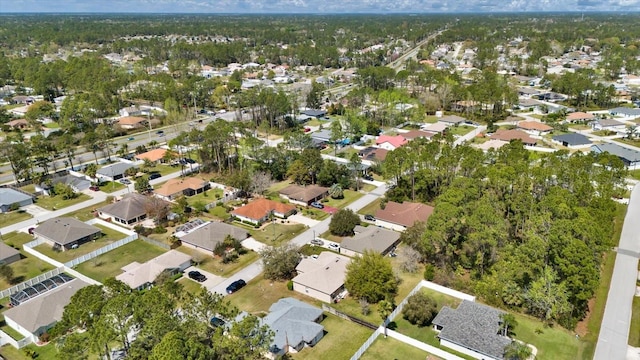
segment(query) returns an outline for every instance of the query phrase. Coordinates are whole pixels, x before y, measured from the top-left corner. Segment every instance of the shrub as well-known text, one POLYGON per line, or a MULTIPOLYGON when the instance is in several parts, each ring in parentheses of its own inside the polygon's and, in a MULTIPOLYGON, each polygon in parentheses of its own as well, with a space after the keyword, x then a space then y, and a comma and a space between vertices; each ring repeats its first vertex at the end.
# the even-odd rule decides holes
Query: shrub
POLYGON ((158 226, 153 229, 154 234, 155 233, 158 234, 162 234, 167 232, 167 229, 162 226, 158 226))
POLYGON ((38 354, 33 350, 31 349, 25 348, 21 350, 23 351, 23 353, 29 358, 33 359, 37 358, 38 354))
POLYGON ((329 225, 329 229, 331 234, 339 236, 354 236, 354 227, 360 223, 360 217, 351 210, 349 209, 341 209, 335 214, 333 216, 329 225))
POLYGON ((239 258, 238 254, 234 251, 234 252, 227 253, 223 256, 222 261, 223 265, 224 264, 230 263, 235 261, 239 258))
POLYGON ((369 315, 371 311, 369 303, 364 299, 360 299, 359 302, 360 308, 361 306, 361 311, 362 315, 366 316, 369 315))
POLYGON ((287 282, 287 286, 288 290, 293 291, 293 282, 294 281, 290 280, 287 282))
POLYGON ((408 298, 407 303, 402 310, 403 318, 413 324, 421 327, 424 326, 429 325, 437 313, 437 304, 432 298, 421 292, 418 292, 408 298))
POLYGON ((435 267, 431 264, 426 264, 424 274, 424 279, 428 281, 432 281, 434 279, 435 275, 435 267))

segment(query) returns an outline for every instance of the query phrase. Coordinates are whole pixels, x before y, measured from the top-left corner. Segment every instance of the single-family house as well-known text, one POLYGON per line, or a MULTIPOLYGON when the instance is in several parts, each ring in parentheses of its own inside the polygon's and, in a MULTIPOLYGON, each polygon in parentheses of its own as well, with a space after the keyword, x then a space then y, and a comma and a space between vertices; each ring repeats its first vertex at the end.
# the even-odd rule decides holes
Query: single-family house
POLYGON ((385 209, 378 209, 375 214, 376 222, 374 223, 378 226, 398 231, 403 231, 412 226, 416 222, 423 221, 427 221, 433 212, 434 208, 431 206, 419 203, 406 202, 400 203, 391 201, 386 204, 385 209))
POLYGON ((81 192, 90 188, 92 182, 82 177, 77 176, 70 174, 57 177, 52 177, 50 183, 42 183, 35 186, 35 191, 42 191, 46 195, 51 195, 51 191, 56 184, 61 183, 67 185, 75 192, 81 192))
POLYGON ((640 169, 640 151, 635 150, 628 148, 612 143, 603 143, 601 144, 595 144, 591 146, 591 151, 598 153, 607 152, 614 156, 618 156, 629 170, 633 170, 640 169))
POLYGON ((35 103, 35 98, 31 96, 21 95, 17 95, 19 96, 14 96, 11 100, 12 105, 13 104, 17 104, 28 105, 35 103))
POLYGON ((19 251, 7 245, 3 242, 0 242, 0 265, 7 265, 20 260, 21 259, 21 255, 19 251))
POLYGON ((441 134, 445 132, 448 127, 448 125, 444 123, 438 122, 436 123, 430 124, 426 124, 421 127, 421 130, 428 132, 439 134, 441 134))
POLYGON ((553 142, 571 149, 576 149, 581 148, 588 147, 593 143, 590 139, 584 135, 576 133, 569 133, 565 134, 553 136, 552 141, 553 142))
POLYGON ((575 112, 568 114, 566 118, 566 121, 571 123, 582 122, 586 122, 591 121, 595 119, 595 117, 593 114, 584 112, 575 112))
MULTIPOLYGON (((150 204, 148 196, 136 193, 130 193, 124 195, 120 201, 98 208, 98 213, 99 217, 120 224, 131 227, 147 218, 150 204)), ((169 206, 169 203, 165 203, 164 206, 169 206)), ((155 205, 158 206, 157 202, 155 205)))
POLYGON ((122 268, 123 273, 117 276, 116 279, 128 285, 133 289, 140 290, 151 287, 159 275, 164 272, 168 272, 172 275, 183 272, 186 269, 191 266, 191 256, 182 252, 175 250, 171 250, 144 263, 133 262, 122 268))
POLYGON ((46 332, 62 319, 64 309, 70 302, 72 296, 79 290, 84 287, 89 286, 89 284, 79 279, 72 279, 69 281, 61 284, 50 290, 38 295, 3 312, 5 323, 10 327, 25 337, 31 342, 37 342, 40 336, 46 332))
POLYGON ((611 119, 597 119, 591 123, 592 128, 594 131, 598 131, 603 130, 617 132, 625 132, 626 128, 625 124, 617 120, 611 119))
POLYGON ((489 151, 491 149, 498 149, 505 145, 509 143, 509 142, 501 140, 495 139, 491 139, 487 141, 479 144, 475 144, 471 145, 485 152, 489 151))
POLYGON ((325 110, 307 109, 309 110, 305 110, 301 111, 301 114, 320 119, 320 118, 324 118, 326 116, 327 112, 325 110))
POLYGON ((367 250, 376 252, 384 255, 388 253, 400 243, 400 233, 379 227, 370 226, 368 227, 356 226, 354 236, 342 239, 340 252, 345 255, 350 256, 356 256, 361 255, 367 250))
POLYGON ((529 134, 539 136, 545 135, 550 133, 554 128, 541 122, 533 121, 522 121, 517 124, 517 129, 521 130, 529 134))
POLYGON ((316 185, 299 186, 301 185, 292 184, 281 190, 279 192, 280 197, 288 200, 292 203, 304 206, 307 206, 313 202, 320 201, 328 195, 329 188, 324 187, 316 185))
POLYGON ((166 153, 168 152, 172 154, 178 156, 169 150, 162 148, 158 148, 136 155, 135 154, 135 159, 144 161, 147 160, 157 164, 166 162, 166 153))
POLYGON ((13 120, 6 123, 6 125, 14 129, 19 129, 21 130, 26 128, 29 126, 29 122, 25 119, 15 119, 17 120, 13 120))
POLYGON ((610 109, 608 110, 610 114, 615 116, 618 115, 629 117, 640 116, 640 108, 619 107, 615 107, 617 108, 610 109))
POLYGON ((123 129, 135 129, 143 127, 147 125, 148 119, 146 118, 134 116, 126 116, 119 119, 118 118, 117 124, 123 129))
POLYGON ((268 220, 272 215, 279 218, 285 218, 296 212, 296 207, 290 204, 286 204, 264 198, 260 198, 249 203, 232 211, 231 214, 241 221, 245 221, 257 225, 259 225, 268 220))
POLYGON ((467 120, 466 118, 455 115, 449 115, 438 118, 438 122, 442 123, 448 126, 457 126, 466 122, 467 120))
POLYGON ((364 160, 379 162, 384 162, 389 151, 385 149, 373 147, 367 147, 358 151, 358 155, 364 160))
POLYGON ((33 204, 34 197, 28 193, 11 188, 4 187, 0 187, 0 213, 9 212, 15 207, 20 207, 27 206, 33 204))
POLYGON ((499 360, 503 359, 505 347, 513 341, 500 333, 502 321, 501 316, 504 312, 479 303, 463 300, 456 310, 445 305, 433 320, 434 329, 439 332, 438 336, 441 345, 477 359, 490 359, 499 360))
POLYGON ((309 257, 302 259, 296 268, 298 275, 292 279, 293 285, 293 290, 327 303, 335 303, 345 291, 344 284, 346 273, 346 266, 352 260, 345 256, 333 253, 334 252, 325 251, 319 254, 317 258, 309 257))
POLYGON ((403 136, 399 135, 394 136, 384 135, 380 135, 376 140, 376 145, 380 148, 390 151, 394 150, 404 145, 408 142, 403 136))
POLYGON ((186 178, 177 178, 171 179, 166 182, 159 188, 154 191, 156 195, 169 201, 173 200, 181 196, 192 196, 203 192, 211 188, 210 182, 196 177, 188 177, 186 178))
POLYGON ((312 140, 315 140, 320 143, 332 143, 332 137, 331 130, 327 129, 321 129, 323 130, 316 131, 312 133, 311 132, 311 136, 312 140))
POLYGON ((429 132, 420 130, 411 130, 408 132, 400 134, 403 136, 401 137, 403 137, 409 141, 419 138, 430 139, 436 135, 437 133, 433 132, 429 132))
POLYGON ((274 358, 289 352, 297 352, 301 350, 306 346, 313 346, 319 342, 324 336, 324 327, 318 323, 323 319, 323 311, 320 309, 293 298, 282 298, 272 305, 269 310, 269 314, 262 319, 262 324, 266 325, 274 332, 274 338, 272 343, 269 348, 271 357, 274 358))
POLYGON ((96 177, 101 181, 114 181, 125 177, 125 172, 129 169, 135 167, 133 164, 125 162, 119 162, 107 165, 97 170, 96 177))
POLYGON ((63 251, 81 244, 95 239, 101 236, 101 230, 98 228, 80 221, 74 218, 68 217, 61 217, 59 218, 53 218, 45 221, 36 227, 33 231, 34 235, 41 238, 54 247, 63 251))
POLYGON ((537 144, 537 140, 533 138, 528 134, 523 131, 514 129, 510 130, 502 129, 498 129, 494 134, 490 135, 490 139, 497 140, 506 141, 504 142, 509 142, 513 140, 519 140, 525 145, 530 146, 534 146, 537 144))
POLYGON ((211 254, 218 245, 224 241, 227 236, 230 236, 236 240, 242 241, 248 238, 250 234, 244 229, 226 223, 215 221, 203 223, 204 224, 180 237, 182 245, 211 254))

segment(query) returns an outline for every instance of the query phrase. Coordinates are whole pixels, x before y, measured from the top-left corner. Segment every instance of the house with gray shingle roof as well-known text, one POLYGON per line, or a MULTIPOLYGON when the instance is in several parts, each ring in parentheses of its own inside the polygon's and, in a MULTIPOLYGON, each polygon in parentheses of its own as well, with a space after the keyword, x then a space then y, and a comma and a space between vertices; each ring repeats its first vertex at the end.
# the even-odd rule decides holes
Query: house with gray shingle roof
POLYGON ((103 167, 97 170, 96 177, 101 180, 109 181, 113 181, 124 178, 127 169, 135 167, 133 164, 129 163, 122 162, 118 162, 103 167))
POLYGON ((584 135, 576 133, 566 133, 568 134, 557 135, 552 137, 552 141, 566 147, 573 149, 578 148, 588 147, 593 143, 590 139, 584 135))
POLYGON ((10 188, 0 187, 0 213, 9 212, 13 204, 15 204, 19 207, 25 206, 33 204, 33 196, 31 196, 26 193, 10 188))
POLYGON ((34 235, 41 238, 51 245, 64 251, 65 250, 97 238, 101 235, 101 229, 69 217, 63 217, 50 219, 42 223, 33 230, 34 235))
POLYGON ((440 340, 441 345, 478 359, 492 359, 499 360, 503 359, 505 347, 510 344, 512 340, 499 334, 501 323, 500 317, 504 312, 485 305, 467 300, 463 300, 456 310, 445 305, 432 322, 440 340))
POLYGON ((274 338, 270 348, 271 355, 276 356, 280 356, 290 351, 296 352, 301 350, 306 346, 313 346, 323 338, 324 334, 324 327, 318 323, 323 319, 323 311, 320 309, 293 298, 283 298, 272 305, 269 309, 270 313, 262 319, 262 323, 268 326, 274 333, 274 338))
POLYGON ((0 264, 5 265, 7 265, 20 260, 21 256, 20 252, 12 247, 9 246, 2 242, 0 242, 0 264))
POLYGON ((391 251, 400 242, 400 233, 374 226, 365 227, 357 226, 354 230, 356 233, 353 237, 349 237, 342 240, 341 245, 341 253, 348 256, 355 256, 363 254, 367 250, 374 251, 384 255, 391 251))
POLYGON ((629 170, 633 170, 640 169, 640 152, 614 143, 604 143, 600 144, 595 144, 591 146, 591 151, 596 153, 600 153, 607 152, 611 154, 620 158, 629 170))
POLYGON ((213 221, 215 222, 208 222, 194 230, 187 233, 186 235, 180 236, 181 243, 185 246, 209 253, 212 253, 217 246, 224 241, 224 240, 228 235, 239 241, 245 240, 250 236, 246 230, 236 226, 221 222, 213 221))
MULTIPOLYGON (((146 218, 150 200, 147 196, 135 193, 131 193, 123 196, 121 200, 111 204, 109 204, 98 209, 99 216, 104 219, 113 221, 126 226, 132 226, 146 218)), ((165 206, 169 206, 169 202, 162 202, 165 206)), ((154 204, 158 207, 158 202, 154 204)))

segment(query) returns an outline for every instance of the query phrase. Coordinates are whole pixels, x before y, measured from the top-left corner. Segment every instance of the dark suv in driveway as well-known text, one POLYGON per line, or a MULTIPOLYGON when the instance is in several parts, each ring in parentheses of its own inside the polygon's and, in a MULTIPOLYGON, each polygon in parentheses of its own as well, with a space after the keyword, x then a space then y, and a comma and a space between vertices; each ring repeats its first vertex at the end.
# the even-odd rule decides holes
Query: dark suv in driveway
POLYGON ((226 289, 227 294, 231 294, 239 290, 245 286, 246 284, 245 280, 239 279, 230 284, 226 289))
POLYGON ((190 271, 188 274, 189 278, 190 278, 199 282, 203 282, 207 280, 206 276, 201 273, 198 271, 190 271))

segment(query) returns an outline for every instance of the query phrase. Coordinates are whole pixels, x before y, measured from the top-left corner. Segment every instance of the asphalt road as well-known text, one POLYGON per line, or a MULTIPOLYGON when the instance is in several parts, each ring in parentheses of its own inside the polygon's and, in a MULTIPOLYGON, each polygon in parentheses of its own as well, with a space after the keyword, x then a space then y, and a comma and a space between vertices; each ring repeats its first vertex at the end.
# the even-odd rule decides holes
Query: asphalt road
POLYGON ((640 256, 640 224, 638 220, 640 216, 640 185, 636 184, 632 192, 624 223, 618 248, 612 277, 594 358, 596 360, 621 360, 626 358, 627 354, 633 297, 635 293, 638 270, 638 260, 640 256))

